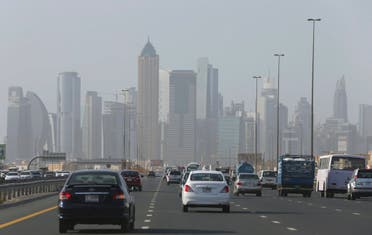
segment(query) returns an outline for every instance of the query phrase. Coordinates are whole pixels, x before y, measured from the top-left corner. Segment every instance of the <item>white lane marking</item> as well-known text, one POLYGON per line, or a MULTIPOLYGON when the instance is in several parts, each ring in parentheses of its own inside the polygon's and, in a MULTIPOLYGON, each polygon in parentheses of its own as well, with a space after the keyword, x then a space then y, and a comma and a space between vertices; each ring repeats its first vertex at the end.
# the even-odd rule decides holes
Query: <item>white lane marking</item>
POLYGON ((236 203, 232 201, 231 203, 234 204, 236 203))
POLYGON ((358 201, 355 203, 359 204, 362 202, 358 201))
POLYGON ((145 223, 150 223, 152 221, 149 219, 144 220, 145 223))
POLYGON ((297 231, 297 229, 292 227, 287 227, 288 230, 293 231, 297 231))
POLYGON ((354 215, 359 216, 361 214, 359 213, 351 213, 354 215))
POLYGON ((314 205, 311 203, 306 204, 309 206, 310 206, 314 205))
POLYGON ((267 218, 267 216, 263 215, 261 215, 260 218, 267 218))
POLYGON ((248 208, 243 208, 243 210, 248 210, 248 208))
POLYGON ((328 207, 324 206, 321 206, 322 209, 326 209, 328 207))
POLYGON ((152 210, 148 210, 148 212, 152 213, 154 211, 152 210))
POLYGON ((241 206, 237 204, 238 205, 234 205, 237 207, 241 206))
POLYGON ((147 230, 151 228, 148 226, 143 226, 142 225, 141 229, 147 230))
POLYGON ((150 209, 154 209, 154 206, 149 206, 150 209))
POLYGON ((278 221, 272 221, 272 223, 276 224, 280 224, 280 222, 278 221))
POLYGON ((288 199, 289 202, 292 202, 292 199, 288 199))
POLYGON ((148 214, 145 216, 149 217, 152 217, 152 214, 148 214))
POLYGON ((343 212, 342 211, 341 209, 335 209, 335 211, 339 212, 343 212))
POLYGON ((302 201, 297 201, 297 203, 302 203, 302 201))

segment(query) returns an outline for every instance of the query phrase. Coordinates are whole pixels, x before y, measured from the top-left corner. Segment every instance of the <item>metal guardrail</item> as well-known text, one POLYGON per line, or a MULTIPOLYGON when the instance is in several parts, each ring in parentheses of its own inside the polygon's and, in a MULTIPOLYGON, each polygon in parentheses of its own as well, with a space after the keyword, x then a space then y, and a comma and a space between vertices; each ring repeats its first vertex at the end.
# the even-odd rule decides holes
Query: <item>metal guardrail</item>
POLYGON ((0 204, 6 201, 12 200, 21 197, 51 192, 57 192, 61 189, 65 182, 66 178, 61 179, 43 180, 29 182, 15 183, 11 183, 0 185, 0 204))

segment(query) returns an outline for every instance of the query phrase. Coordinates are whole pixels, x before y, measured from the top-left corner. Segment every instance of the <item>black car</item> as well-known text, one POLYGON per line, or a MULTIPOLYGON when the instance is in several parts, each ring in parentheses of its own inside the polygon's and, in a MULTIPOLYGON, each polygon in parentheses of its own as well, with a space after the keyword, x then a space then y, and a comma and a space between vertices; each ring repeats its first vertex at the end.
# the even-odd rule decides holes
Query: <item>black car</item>
POLYGON ((59 233, 65 233, 69 230, 73 230, 76 224, 110 224, 121 225, 121 231, 126 232, 134 229, 135 217, 135 206, 134 201, 129 193, 124 180, 118 172, 107 170, 84 170, 73 172, 68 178, 59 195, 58 207, 59 211, 59 233))
POLYGON ((149 171, 148 173, 148 177, 155 177, 156 176, 154 171, 149 171))

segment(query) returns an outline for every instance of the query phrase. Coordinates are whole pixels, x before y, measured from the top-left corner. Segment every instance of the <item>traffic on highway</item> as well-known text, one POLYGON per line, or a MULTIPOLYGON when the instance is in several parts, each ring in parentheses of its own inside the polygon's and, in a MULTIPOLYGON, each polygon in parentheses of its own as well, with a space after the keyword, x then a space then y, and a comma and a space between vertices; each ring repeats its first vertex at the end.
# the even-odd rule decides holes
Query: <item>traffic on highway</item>
POLYGON ((328 184, 320 190, 318 186, 325 174, 314 166, 315 161, 308 156, 290 155, 282 155, 278 164, 278 175, 275 171, 263 170, 256 174, 253 165, 247 162, 239 162, 235 168, 229 168, 232 182, 227 181, 223 172, 194 162, 184 166, 172 166, 164 168, 164 176, 149 174, 145 177, 143 173, 133 170, 80 170, 71 172, 57 196, 50 195, 42 200, 36 199, 23 205, 15 204, 11 207, 0 208, 4 212, 0 216, 0 231, 6 234, 19 234, 31 229, 37 234, 79 233, 96 234, 121 233, 168 234, 246 234, 247 230, 254 234, 345 234, 355 230, 346 223, 340 223, 336 221, 350 221, 367 235, 370 230, 367 222, 371 219, 372 199, 372 171, 361 162, 362 157, 350 155, 330 155, 321 157, 321 164, 328 162, 331 176, 328 184), (349 181, 338 188, 337 196, 331 186, 337 186, 333 182, 346 176, 349 181), (33 227, 35 223, 44 223, 42 227, 33 227), (169 176, 179 174, 180 177, 173 178, 169 176), (329 216, 338 219, 328 220, 329 216), (275 178, 275 182, 267 180, 275 178), (309 184, 314 184, 310 189, 309 184), (311 177, 311 181, 305 180, 311 177))

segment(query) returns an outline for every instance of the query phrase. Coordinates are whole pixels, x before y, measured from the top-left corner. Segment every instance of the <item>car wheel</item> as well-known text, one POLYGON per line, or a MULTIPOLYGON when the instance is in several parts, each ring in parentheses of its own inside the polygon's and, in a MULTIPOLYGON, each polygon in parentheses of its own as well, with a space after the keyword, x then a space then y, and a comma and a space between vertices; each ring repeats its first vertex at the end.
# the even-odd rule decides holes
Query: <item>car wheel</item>
POLYGON ((130 231, 130 227, 131 227, 129 222, 128 221, 124 221, 121 223, 121 227, 120 231, 123 232, 129 232, 130 231))
POLYGON ((168 180, 167 185, 170 185, 170 182, 168 180))
POLYGON ((135 206, 133 206, 133 211, 132 220, 129 227, 130 227, 130 230, 134 230, 135 226, 135 206))
POLYGON ((351 200, 355 200, 356 198, 355 194, 351 193, 351 200))
POLYGON ((188 206, 187 205, 183 205, 183 212, 188 212, 188 206))
POLYGON ((261 197, 262 196, 262 192, 260 192, 256 193, 257 198, 258 197, 261 197))
POLYGON ((59 223, 59 233, 66 233, 68 228, 66 223, 65 222, 60 220, 59 223))
POLYGON ((142 186, 139 186, 138 189, 138 191, 142 191, 142 186))
POLYGON ((225 213, 230 213, 230 206, 229 205, 225 205, 224 207, 223 205, 222 211, 225 213))

